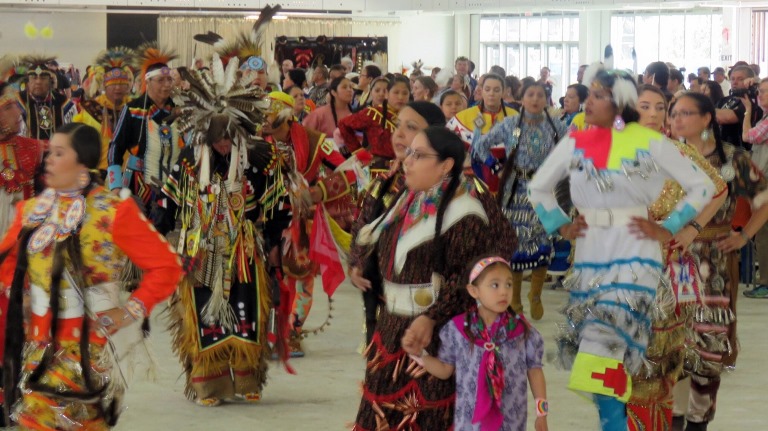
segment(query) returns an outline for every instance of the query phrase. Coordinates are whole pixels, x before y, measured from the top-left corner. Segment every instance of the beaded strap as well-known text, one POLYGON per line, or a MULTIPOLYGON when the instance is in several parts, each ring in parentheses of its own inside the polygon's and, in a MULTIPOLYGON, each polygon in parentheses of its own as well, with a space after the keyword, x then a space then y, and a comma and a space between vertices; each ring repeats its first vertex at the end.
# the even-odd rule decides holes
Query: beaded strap
POLYGON ((545 399, 541 398, 537 398, 535 399, 536 405, 536 409, 537 417, 543 417, 547 416, 548 412, 548 401, 545 399))

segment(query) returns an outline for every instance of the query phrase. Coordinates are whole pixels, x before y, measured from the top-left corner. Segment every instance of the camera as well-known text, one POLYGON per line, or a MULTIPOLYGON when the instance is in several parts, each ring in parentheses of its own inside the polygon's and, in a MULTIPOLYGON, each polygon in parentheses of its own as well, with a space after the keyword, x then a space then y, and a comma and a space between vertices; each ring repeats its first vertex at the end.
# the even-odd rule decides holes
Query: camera
POLYGON ((739 97, 740 98, 746 95, 752 100, 756 100, 758 96, 758 90, 759 84, 754 84, 745 89, 736 89, 731 91, 731 95, 735 97, 739 97))

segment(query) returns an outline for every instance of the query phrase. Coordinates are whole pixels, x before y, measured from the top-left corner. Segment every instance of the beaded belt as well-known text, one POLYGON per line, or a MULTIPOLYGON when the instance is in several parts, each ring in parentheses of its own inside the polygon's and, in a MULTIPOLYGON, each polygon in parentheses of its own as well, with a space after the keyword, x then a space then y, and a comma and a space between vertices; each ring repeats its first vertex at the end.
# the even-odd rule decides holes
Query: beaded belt
POLYGON ((648 211, 646 207, 642 206, 636 207, 614 208, 603 209, 599 208, 578 208, 579 214, 584 216, 586 222, 589 227, 601 227, 624 226, 630 223, 633 217, 648 218, 648 211))
POLYGON ((384 279, 384 294, 388 311, 393 314, 412 317, 422 313, 435 303, 439 292, 433 287, 432 283, 416 284, 398 284, 384 279))

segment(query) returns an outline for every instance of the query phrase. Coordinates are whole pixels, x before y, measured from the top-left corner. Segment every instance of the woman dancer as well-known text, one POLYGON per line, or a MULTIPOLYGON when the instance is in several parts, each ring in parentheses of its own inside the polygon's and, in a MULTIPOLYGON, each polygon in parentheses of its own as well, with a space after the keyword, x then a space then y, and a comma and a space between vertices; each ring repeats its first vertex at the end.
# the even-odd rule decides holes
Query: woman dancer
POLYGON ((595 127, 583 132, 574 132, 558 144, 539 169, 529 186, 530 200, 547 232, 559 231, 567 239, 576 239, 573 273, 564 284, 571 290, 569 304, 565 311, 568 323, 558 340, 561 366, 572 369, 568 388, 590 395, 597 405, 603 431, 627 430, 626 404, 631 394, 631 376, 640 370, 651 331, 650 318, 655 306, 656 290, 663 276, 661 251, 657 241, 667 240, 687 223, 712 199, 715 187, 710 179, 659 133, 637 125, 637 90, 633 79, 624 72, 603 70, 601 65, 594 65, 584 80, 591 89, 585 108, 586 120, 595 127), (666 178, 675 178, 688 193, 663 224, 639 224, 648 217, 647 207, 659 194, 666 178), (572 201, 581 214, 572 222, 559 206, 553 192, 557 183, 569 177, 572 201))

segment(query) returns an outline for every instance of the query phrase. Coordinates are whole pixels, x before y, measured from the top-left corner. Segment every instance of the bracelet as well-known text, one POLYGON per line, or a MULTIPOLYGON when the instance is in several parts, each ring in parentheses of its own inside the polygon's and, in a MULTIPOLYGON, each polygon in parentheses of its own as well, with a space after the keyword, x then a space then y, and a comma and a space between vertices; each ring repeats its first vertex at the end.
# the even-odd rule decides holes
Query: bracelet
POLYGON ((542 398, 537 398, 535 399, 536 407, 536 411, 537 417, 546 417, 548 413, 548 402, 546 399, 542 398))
POLYGON ((740 230, 739 233, 743 239, 744 239, 746 243, 749 243, 750 241, 750 237, 743 231, 745 230, 740 230))
POLYGON ((703 227, 698 223, 694 220, 691 220, 688 224, 696 229, 698 233, 702 233, 701 232, 703 229, 703 227))
POLYGON ((142 320, 147 315, 146 308, 142 301, 134 297, 127 301, 124 307, 125 311, 135 320, 142 320))

